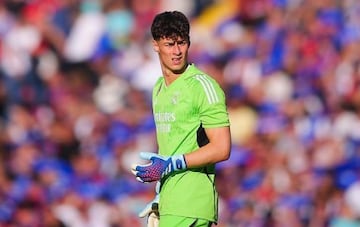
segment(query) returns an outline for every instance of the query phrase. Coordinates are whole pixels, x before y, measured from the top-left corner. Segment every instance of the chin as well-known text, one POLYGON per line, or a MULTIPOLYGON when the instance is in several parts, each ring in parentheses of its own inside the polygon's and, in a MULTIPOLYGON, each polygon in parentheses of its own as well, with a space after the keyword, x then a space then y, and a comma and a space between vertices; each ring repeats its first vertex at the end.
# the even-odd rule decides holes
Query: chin
POLYGON ((184 66, 180 67, 175 67, 171 70, 176 74, 180 74, 184 72, 186 68, 187 67, 184 66))

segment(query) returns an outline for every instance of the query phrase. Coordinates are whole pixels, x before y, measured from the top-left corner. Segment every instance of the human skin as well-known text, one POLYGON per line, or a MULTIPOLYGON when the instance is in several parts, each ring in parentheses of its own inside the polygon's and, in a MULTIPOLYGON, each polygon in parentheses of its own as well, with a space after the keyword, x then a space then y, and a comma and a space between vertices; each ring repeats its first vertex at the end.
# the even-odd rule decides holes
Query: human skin
MULTIPOLYGON (((153 48, 158 54, 164 79, 167 86, 170 86, 186 69, 188 65, 188 53, 190 42, 178 36, 176 39, 168 38, 162 38, 158 40, 153 40, 153 48)), ((209 140, 209 143, 193 152, 189 153, 185 155, 185 160, 188 168, 198 167, 227 160, 230 155, 231 140, 229 127, 218 127, 216 128, 205 128, 205 132, 209 140)))

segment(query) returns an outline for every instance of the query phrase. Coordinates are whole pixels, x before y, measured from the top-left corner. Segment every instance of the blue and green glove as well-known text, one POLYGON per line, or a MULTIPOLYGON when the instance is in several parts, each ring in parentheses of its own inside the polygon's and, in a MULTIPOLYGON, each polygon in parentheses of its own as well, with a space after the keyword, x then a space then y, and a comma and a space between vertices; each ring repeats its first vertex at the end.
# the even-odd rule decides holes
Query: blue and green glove
POLYGON ((141 152, 139 156, 143 159, 151 161, 150 163, 142 165, 135 165, 132 167, 132 171, 138 181, 143 182, 149 182, 158 181, 162 179, 163 177, 168 175, 173 172, 178 171, 184 170, 187 168, 185 160, 183 155, 176 155, 168 157, 159 155, 154 153, 146 152, 141 152))

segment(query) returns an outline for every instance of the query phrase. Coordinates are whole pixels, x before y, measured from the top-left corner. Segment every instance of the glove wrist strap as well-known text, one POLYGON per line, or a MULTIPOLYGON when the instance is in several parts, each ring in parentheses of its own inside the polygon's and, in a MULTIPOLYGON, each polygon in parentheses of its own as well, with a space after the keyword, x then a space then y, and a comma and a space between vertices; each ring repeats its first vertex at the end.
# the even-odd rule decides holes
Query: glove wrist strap
POLYGON ((178 171, 186 169, 187 167, 185 160, 184 155, 174 155, 172 158, 172 163, 174 170, 174 171, 178 171))

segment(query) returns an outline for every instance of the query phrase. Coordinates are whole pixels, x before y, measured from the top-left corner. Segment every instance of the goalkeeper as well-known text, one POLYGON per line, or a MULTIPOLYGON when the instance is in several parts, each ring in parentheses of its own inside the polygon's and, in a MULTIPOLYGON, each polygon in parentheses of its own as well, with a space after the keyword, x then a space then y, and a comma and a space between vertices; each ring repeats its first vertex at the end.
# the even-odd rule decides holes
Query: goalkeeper
POLYGON ((161 181, 160 191, 155 200, 159 199, 160 227, 169 227, 210 226, 218 220, 218 196, 215 186, 215 164, 229 158, 231 145, 228 114, 226 109, 224 92, 216 81, 200 70, 193 64, 188 62, 188 52, 190 45, 189 32, 190 28, 189 21, 183 13, 176 11, 166 11, 155 16, 151 27, 153 50, 158 53, 162 74, 154 86, 152 98, 153 112, 156 125, 156 131, 158 146, 158 154, 152 153, 140 153, 141 158, 150 161, 144 165, 133 165, 133 171, 138 181, 145 182, 161 181))

